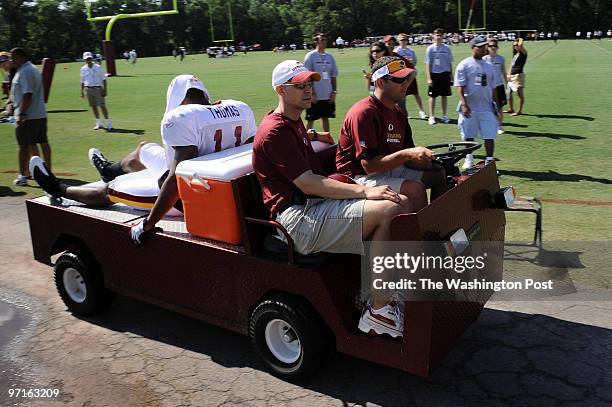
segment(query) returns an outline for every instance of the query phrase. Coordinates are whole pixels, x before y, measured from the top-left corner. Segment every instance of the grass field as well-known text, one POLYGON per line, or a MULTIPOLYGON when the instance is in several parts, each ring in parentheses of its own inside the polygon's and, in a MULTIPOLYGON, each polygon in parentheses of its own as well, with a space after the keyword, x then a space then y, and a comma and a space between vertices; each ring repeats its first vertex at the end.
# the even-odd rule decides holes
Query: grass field
MULTIPOLYGON (((607 40, 597 42, 567 40, 555 45, 551 42, 527 43, 529 57, 526 67, 527 78, 525 116, 505 118, 506 134, 499 137, 496 146, 501 184, 516 186, 519 193, 548 199, 585 201, 580 203, 544 203, 544 240, 612 240, 612 172, 610 139, 612 135, 612 94, 609 80, 612 63, 612 42, 607 40)), ((202 79, 214 99, 231 98, 244 101, 252 107, 258 121, 276 106, 276 98, 270 85, 271 69, 283 59, 304 59, 304 52, 277 54, 262 52, 221 60, 210 59, 205 55, 190 55, 183 63, 168 57, 139 59, 135 66, 118 60, 118 77, 110 78, 107 102, 115 130, 111 132, 90 130, 95 122, 85 102, 79 96, 79 63, 57 65, 49 103, 49 137, 53 150, 53 168, 61 177, 89 181, 97 180, 97 174, 88 162, 86 154, 91 146, 99 147, 110 159, 117 159, 130 150, 141 140, 160 141, 159 124, 165 105, 165 94, 168 83, 177 74, 194 73, 202 79)), ((360 71, 366 67, 367 49, 351 49, 340 55, 332 50, 340 69, 337 119, 332 120, 332 132, 337 136, 344 115, 352 104, 368 94, 360 71)), ((14 130, 7 124, 0 124, 0 196, 19 195, 26 197, 39 195, 41 191, 32 180, 27 187, 17 187, 12 184, 17 169, 14 130)), ((425 120, 410 120, 417 145, 459 140, 456 124, 429 126, 425 120)), ((524 240, 532 238, 533 218, 525 214, 508 214, 507 240, 524 240)), ((454 46, 455 65, 470 53, 466 45, 454 46)), ((458 98, 454 95, 449 102, 450 117, 456 118, 454 111, 458 98)), ((418 80, 422 96, 426 92, 425 75, 421 73, 418 80)), ((500 54, 510 59, 510 44, 501 45, 500 54)), ((416 47, 421 69, 425 47, 416 47)), ((408 97, 409 112, 416 113, 414 100, 408 97)))

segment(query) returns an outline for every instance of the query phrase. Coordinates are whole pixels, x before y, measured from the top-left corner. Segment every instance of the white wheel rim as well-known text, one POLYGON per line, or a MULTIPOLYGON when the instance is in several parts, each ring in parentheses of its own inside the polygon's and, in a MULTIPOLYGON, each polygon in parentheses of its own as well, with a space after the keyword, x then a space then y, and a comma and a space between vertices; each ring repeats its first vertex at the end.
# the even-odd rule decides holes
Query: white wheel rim
POLYGON ((293 327, 283 320, 279 319, 276 319, 269 321, 265 328, 265 339, 269 350, 277 359, 284 363, 288 364, 296 362, 299 358, 301 354, 301 344, 298 336, 293 327))
POLYGON ((87 294, 87 290, 84 279, 81 275, 76 269, 72 268, 67 268, 63 274, 63 284, 66 291, 71 300, 77 303, 82 303, 85 299, 87 294))

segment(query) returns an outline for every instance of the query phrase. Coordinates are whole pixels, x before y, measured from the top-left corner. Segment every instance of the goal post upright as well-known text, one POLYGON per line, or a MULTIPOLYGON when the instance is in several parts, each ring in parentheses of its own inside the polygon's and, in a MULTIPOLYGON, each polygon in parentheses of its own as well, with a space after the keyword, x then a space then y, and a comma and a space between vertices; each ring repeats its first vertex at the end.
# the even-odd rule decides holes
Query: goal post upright
MULTIPOLYGON (((466 21, 466 27, 463 27, 462 16, 462 7, 461 3, 465 0, 457 0, 458 10, 457 12, 458 16, 458 27, 460 32, 463 31, 463 32, 472 31, 486 30, 486 0, 482 0, 482 27, 470 27, 471 23, 471 18, 466 21)), ((472 7, 469 11, 470 15, 473 11, 472 7)))
POLYGON ((103 42, 103 51, 104 49, 107 68, 107 73, 110 77, 116 75, 116 70, 113 45, 112 46, 111 33, 114 25, 119 19, 139 18, 170 15, 179 14, 177 0, 173 0, 173 8, 170 10, 125 14, 120 14, 109 16, 91 17, 91 0, 85 0, 87 20, 91 22, 104 21, 108 21, 105 32, 105 39, 103 42))

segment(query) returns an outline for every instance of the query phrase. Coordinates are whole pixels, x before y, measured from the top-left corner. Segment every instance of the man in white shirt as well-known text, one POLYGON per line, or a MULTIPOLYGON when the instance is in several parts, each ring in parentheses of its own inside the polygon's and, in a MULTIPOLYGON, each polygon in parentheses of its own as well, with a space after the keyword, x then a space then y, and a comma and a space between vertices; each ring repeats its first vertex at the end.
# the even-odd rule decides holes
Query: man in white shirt
POLYGON ((340 36, 338 36, 335 42, 336 42, 337 49, 338 49, 340 53, 343 53, 343 51, 345 44, 345 40, 340 36))
MULTIPOLYGON (((102 206, 118 202, 137 202, 139 197, 134 193, 121 189, 120 184, 133 172, 149 170, 159 189, 148 217, 132 227, 131 235, 134 242, 140 245, 142 235, 155 227, 156 223, 174 208, 182 212, 175 173, 176 167, 180 162, 240 145, 255 135, 256 125, 253 112, 245 103, 233 100, 225 100, 212 104, 208 93, 202 82, 194 75, 178 75, 168 87, 166 111, 161 123, 163 147, 154 143, 142 143, 132 152, 118 162, 112 164, 96 149, 90 149, 89 153, 90 161, 100 173, 104 184, 96 186, 73 187, 59 181, 50 171, 39 157, 33 157, 30 162, 31 173, 44 191, 55 198, 64 197, 90 205, 102 206)), ((152 199, 149 195, 145 199, 152 199)))
MULTIPOLYGON (((454 80, 454 86, 458 87, 460 100, 457 110, 459 114, 458 124, 462 139, 472 141, 478 136, 484 140, 486 155, 486 162, 494 161, 494 144, 498 128, 498 121, 496 115, 496 106, 493 100, 493 93, 495 89, 496 72, 494 66, 483 60, 488 42, 486 37, 481 35, 473 38, 470 42, 472 56, 461 61, 457 67, 454 80)), ((468 154, 463 165, 464 170, 473 166, 473 154, 468 154)))
POLYGON ((112 130, 112 126, 105 103, 105 98, 107 94, 107 83, 105 74, 102 68, 94 62, 92 52, 84 52, 83 59, 86 63, 80 70, 81 98, 87 97, 88 102, 92 109, 94 115, 96 119, 96 123, 93 129, 96 130, 102 128, 102 125, 98 110, 99 106, 106 121, 106 130, 112 130))

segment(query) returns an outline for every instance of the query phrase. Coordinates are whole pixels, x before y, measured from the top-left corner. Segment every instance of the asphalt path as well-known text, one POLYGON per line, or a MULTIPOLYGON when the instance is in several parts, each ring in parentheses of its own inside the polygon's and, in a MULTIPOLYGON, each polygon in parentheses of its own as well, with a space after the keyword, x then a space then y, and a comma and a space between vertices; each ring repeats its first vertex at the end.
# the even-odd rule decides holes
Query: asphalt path
POLYGON ((427 380, 389 368, 342 355, 332 358, 316 377, 307 382, 291 384, 271 376, 254 354, 246 337, 130 299, 118 298, 108 312, 95 318, 77 318, 66 311, 55 290, 51 268, 33 261, 24 201, 19 197, 0 197, 0 378, 0 405, 51 406, 55 405, 78 406, 358 406, 597 406, 612 405, 612 298, 608 292, 599 293, 598 301, 570 293, 564 301, 491 301, 479 319, 427 380), (57 389, 59 394, 52 398, 8 397, 10 389, 57 389))

